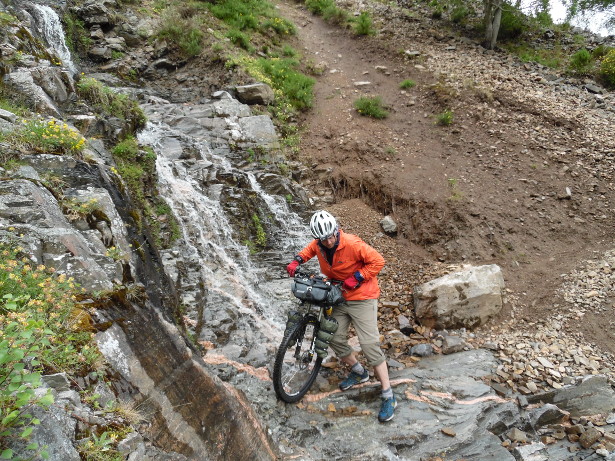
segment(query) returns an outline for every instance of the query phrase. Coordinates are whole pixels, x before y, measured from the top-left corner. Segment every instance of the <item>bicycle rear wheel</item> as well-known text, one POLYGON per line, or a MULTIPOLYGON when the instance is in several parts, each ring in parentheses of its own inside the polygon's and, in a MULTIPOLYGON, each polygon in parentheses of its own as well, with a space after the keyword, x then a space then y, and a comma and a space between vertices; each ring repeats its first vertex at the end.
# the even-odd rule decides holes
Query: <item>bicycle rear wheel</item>
POLYGON ((322 358, 318 357, 312 349, 312 345, 320 324, 315 317, 304 317, 301 321, 294 325, 285 335, 277 352, 273 372, 273 381, 275 392, 280 399, 288 403, 298 402, 307 392, 315 380, 321 366, 322 358))

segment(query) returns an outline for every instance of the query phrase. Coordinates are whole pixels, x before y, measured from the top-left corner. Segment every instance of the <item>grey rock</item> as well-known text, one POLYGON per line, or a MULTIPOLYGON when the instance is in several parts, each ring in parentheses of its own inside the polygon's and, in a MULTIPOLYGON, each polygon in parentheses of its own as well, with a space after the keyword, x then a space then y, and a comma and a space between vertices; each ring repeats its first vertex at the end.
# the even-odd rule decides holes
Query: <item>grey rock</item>
POLYGON ((422 344, 418 344, 411 347, 410 351, 410 355, 424 357, 428 356, 433 354, 433 348, 431 344, 423 343, 422 344))
POLYGON ((397 232, 397 225, 393 218, 390 216, 385 216, 380 222, 380 224, 384 232, 391 235, 395 235, 397 232))
POLYGON ((132 432, 126 436, 123 440, 118 443, 118 451, 123 454, 131 453, 138 450, 139 446, 143 444, 143 437, 137 432, 132 432))
POLYGON ((557 424, 563 421, 568 415, 568 413, 561 410, 555 405, 551 404, 546 404, 544 406, 530 410, 527 417, 530 425, 534 430, 550 424, 557 424))
POLYGON ((414 305, 417 318, 422 324, 437 328, 453 328, 460 327, 473 328, 483 324, 491 317, 501 310, 503 303, 502 293, 504 288, 504 282, 501 270, 498 265, 485 265, 487 266, 470 267, 462 271, 449 274, 416 287, 414 291, 414 305))
POLYGON ((463 339, 458 336, 450 335, 445 335, 443 339, 442 350, 442 354, 450 354, 462 351, 467 345, 463 339))
POLYGON ((534 444, 525 445, 516 447, 513 451, 513 454, 516 460, 521 461, 549 461, 544 451, 545 447, 544 443, 532 443, 534 444))
POLYGON ((556 405, 560 408, 569 412, 572 417, 606 413, 612 411, 615 406, 615 392, 604 375, 596 375, 585 378, 580 384, 574 386, 568 386, 556 391, 553 396, 552 403, 556 405))
POLYGON ((7 121, 11 123, 15 123, 17 120, 17 116, 13 113, 9 111, 2 109, 0 109, 0 119, 7 121))
POLYGON ((66 374, 67 373, 56 373, 58 374, 46 375, 42 376, 41 379, 43 383, 50 388, 54 389, 58 392, 66 391, 70 390, 70 383, 66 374))
POLYGON ((262 83, 254 83, 256 84, 238 86, 235 88, 237 99, 241 102, 249 105, 256 104, 267 105, 272 104, 275 100, 275 96, 273 90, 269 85, 262 83))

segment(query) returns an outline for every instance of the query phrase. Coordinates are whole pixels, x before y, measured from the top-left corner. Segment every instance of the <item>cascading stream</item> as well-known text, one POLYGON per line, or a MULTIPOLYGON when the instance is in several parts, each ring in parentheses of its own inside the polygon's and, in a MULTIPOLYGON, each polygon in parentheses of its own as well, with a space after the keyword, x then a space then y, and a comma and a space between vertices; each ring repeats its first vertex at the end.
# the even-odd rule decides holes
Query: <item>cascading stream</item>
POLYGON ((72 75, 77 74, 77 69, 72 61, 70 52, 66 44, 65 37, 59 17, 55 11, 47 5, 33 4, 34 10, 37 17, 37 25, 42 35, 48 44, 61 60, 63 65, 69 70, 72 75))
MULTIPOLYGON (((294 254, 306 231, 298 216, 289 209, 284 198, 271 196, 264 191, 253 174, 242 171, 232 166, 228 159, 212 153, 207 144, 189 137, 160 122, 150 122, 139 135, 139 142, 152 146, 156 152, 160 192, 180 222, 182 238, 168 254, 180 252, 197 274, 198 280, 185 280, 185 289, 202 284, 207 290, 206 309, 225 309, 230 304, 242 315, 249 315, 257 329, 274 343, 278 340, 281 324, 284 319, 281 306, 263 293, 259 286, 262 272, 272 271, 271 267, 258 267, 251 261, 248 248, 234 240, 232 225, 219 199, 221 185, 216 183, 208 184, 203 179, 221 174, 247 177, 250 188, 244 193, 255 193, 266 208, 266 214, 272 217, 271 225, 280 227, 273 230, 275 251, 280 253, 280 258, 294 254), (198 146, 200 160, 186 162, 180 159, 170 158, 168 146, 169 138, 184 145, 198 146)), ((170 274, 177 274, 178 269, 172 265, 175 258, 168 257, 167 262, 172 261, 167 267, 170 274)), ((196 298, 183 291, 185 303, 196 303, 196 298)))

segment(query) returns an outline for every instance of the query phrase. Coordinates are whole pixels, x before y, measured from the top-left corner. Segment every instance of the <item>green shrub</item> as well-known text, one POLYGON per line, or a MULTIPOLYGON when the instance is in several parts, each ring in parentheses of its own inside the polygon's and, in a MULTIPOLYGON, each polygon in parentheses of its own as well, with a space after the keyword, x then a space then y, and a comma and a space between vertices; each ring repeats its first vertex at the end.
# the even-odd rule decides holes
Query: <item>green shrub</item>
POLYGON ((451 15, 451 21, 454 23, 461 24, 465 22, 468 17, 470 13, 470 9, 465 5, 458 5, 453 8, 451 15))
POLYGON ((201 29, 201 25, 197 16, 193 16, 185 18, 177 8, 169 8, 165 9, 160 19, 160 27, 157 33, 157 36, 176 44, 181 51, 188 57, 193 57, 199 55, 202 50, 202 43, 204 35, 201 29))
POLYGON ((416 86, 416 82, 410 79, 406 79, 401 82, 400 81, 399 87, 402 89, 408 89, 413 87, 416 86))
POLYGON ((146 120, 145 115, 137 102, 133 100, 128 96, 114 91, 94 78, 84 77, 77 82, 77 93, 97 109, 103 113, 126 120, 132 123, 136 129, 145 126, 146 120))
POLYGON ((451 125, 453 122, 453 112, 450 110, 445 110, 445 111, 441 113, 436 116, 436 122, 438 125, 445 126, 451 125))
POLYGON ((329 23, 341 25, 346 23, 349 21, 349 17, 348 13, 344 10, 332 4, 332 5, 326 7, 321 13, 324 20, 328 21, 329 23))
POLYGON ((598 71, 599 76, 605 83, 609 88, 615 88, 615 49, 611 49, 608 53, 602 60, 600 66, 599 73, 598 71))
POLYGON ((261 58, 256 61, 257 67, 264 76, 268 78, 273 88, 276 89, 283 99, 287 100, 291 106, 298 110, 300 110, 311 107, 313 99, 313 90, 314 80, 297 71, 299 63, 296 59, 289 58, 277 59, 269 59, 261 58))
POLYGON ((332 8, 336 8, 334 0, 306 0, 305 3, 307 9, 313 13, 318 15, 322 15, 327 10, 331 10, 332 8))
POLYGON ((538 11, 535 16, 536 22, 541 26, 545 28, 548 28, 553 26, 553 20, 549 12, 547 11, 538 11))
POLYGON ((249 36, 238 30, 234 29, 227 32, 226 36, 233 44, 242 48, 248 51, 252 49, 249 36))
POLYGON ((592 56, 589 51, 583 48, 574 53, 571 57, 569 67, 571 71, 577 74, 581 74, 585 73, 589 70, 593 63, 592 56))
POLYGON ((288 45, 284 45, 282 49, 282 55, 286 57, 292 58, 296 58, 298 56, 298 52, 295 49, 288 45))
POLYGON ((296 35, 296 29, 293 23, 287 20, 279 17, 275 17, 267 20, 263 23, 260 29, 264 31, 268 30, 272 30, 281 36, 290 35, 296 35))
POLYGON ((374 97, 361 97, 354 102, 354 106, 358 113, 364 116, 367 116, 378 119, 383 119, 387 117, 388 113, 385 109, 382 100, 378 95, 374 97))
POLYGON ((375 35, 375 30, 373 27, 373 20, 368 12, 361 12, 359 16, 354 20, 353 31, 354 29, 355 34, 360 35, 375 35))
POLYGON ((259 26, 259 22, 257 18, 262 16, 266 17, 270 15, 272 10, 272 6, 261 0, 224 0, 207 4, 208 8, 215 17, 223 21, 233 28, 242 31, 250 29, 255 31, 259 26))
POLYGON ((498 35, 499 39, 504 40, 517 38, 522 34, 525 29, 524 15, 520 10, 510 5, 505 3, 502 7, 501 23, 498 35))
POLYGON ((607 55, 613 48, 605 45, 598 45, 592 52, 592 57, 595 59, 600 59, 607 55))

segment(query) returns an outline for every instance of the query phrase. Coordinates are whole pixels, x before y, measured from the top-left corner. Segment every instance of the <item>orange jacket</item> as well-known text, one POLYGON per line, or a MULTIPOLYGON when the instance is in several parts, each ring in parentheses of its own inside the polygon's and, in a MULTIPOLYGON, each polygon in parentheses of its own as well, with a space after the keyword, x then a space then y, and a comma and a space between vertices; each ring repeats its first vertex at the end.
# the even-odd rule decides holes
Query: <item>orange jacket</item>
POLYGON ((345 300, 354 300, 375 299, 379 297, 380 291, 376 277, 385 264, 384 258, 374 249, 357 236, 352 234, 347 234, 340 230, 340 240, 333 257, 333 265, 327 261, 324 251, 320 246, 317 239, 311 241, 298 255, 306 262, 317 255, 322 273, 329 278, 342 281, 351 276, 358 270, 365 280, 356 289, 343 292, 345 300))

